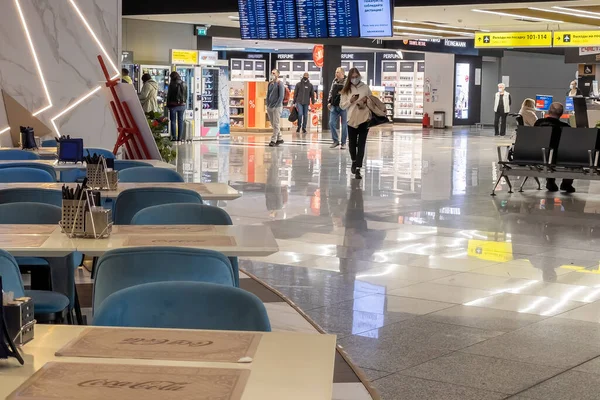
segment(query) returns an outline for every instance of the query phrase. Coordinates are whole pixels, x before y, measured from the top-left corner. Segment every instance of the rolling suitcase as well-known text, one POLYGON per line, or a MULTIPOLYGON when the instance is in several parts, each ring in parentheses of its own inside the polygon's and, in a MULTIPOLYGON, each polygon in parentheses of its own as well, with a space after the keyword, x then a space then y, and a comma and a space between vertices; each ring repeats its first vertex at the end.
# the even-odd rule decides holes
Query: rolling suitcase
POLYGON ((184 129, 181 135, 180 140, 184 142, 191 142, 193 138, 193 121, 191 120, 185 120, 184 123, 184 129))

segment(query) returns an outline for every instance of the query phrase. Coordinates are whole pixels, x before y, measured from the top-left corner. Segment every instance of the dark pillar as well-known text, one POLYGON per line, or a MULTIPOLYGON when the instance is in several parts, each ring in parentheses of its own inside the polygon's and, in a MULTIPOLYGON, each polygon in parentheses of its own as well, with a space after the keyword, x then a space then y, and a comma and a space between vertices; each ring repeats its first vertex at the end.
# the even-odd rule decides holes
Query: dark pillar
POLYGON ((197 50, 206 51, 211 51, 213 50, 212 45, 213 45, 211 36, 197 36, 197 50))
POLYGON ((342 47, 338 45, 324 45, 324 62, 322 70, 322 76, 324 89, 323 96, 323 102, 324 104, 322 118, 322 130, 329 130, 329 111, 327 107, 327 101, 331 85, 335 77, 335 70, 341 66, 341 61, 342 47))

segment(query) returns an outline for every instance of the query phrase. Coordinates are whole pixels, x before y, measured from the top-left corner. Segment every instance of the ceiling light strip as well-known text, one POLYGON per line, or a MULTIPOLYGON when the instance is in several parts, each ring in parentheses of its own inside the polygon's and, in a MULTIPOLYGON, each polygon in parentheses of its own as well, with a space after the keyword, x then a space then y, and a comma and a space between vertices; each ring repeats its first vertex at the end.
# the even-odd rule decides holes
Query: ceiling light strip
POLYGON ((29 44, 30 48, 38 73, 40 79, 48 102, 48 105, 37 111, 33 113, 34 117, 42 112, 47 110, 52 107, 52 103, 50 94, 47 86, 45 80, 41 66, 36 52, 35 47, 28 28, 23 12, 21 8, 19 0, 15 0, 15 4, 21 21, 22 26, 25 32, 26 37, 29 44))
POLYGON ((55 130, 55 132, 60 138, 60 134, 55 122, 56 118, 57 119, 77 106, 88 98, 93 95, 101 89, 101 86, 97 86, 89 92, 83 96, 81 97, 62 111, 57 115, 51 119, 51 122, 55 130))
POLYGON ((534 7, 528 7, 529 10, 531 10, 549 13, 553 13, 566 15, 577 18, 586 18, 600 20, 600 16, 584 15, 573 15, 572 11, 550 10, 534 7))
POLYGON ((394 25, 394 29, 400 29, 421 32, 430 32, 437 33, 452 34, 462 36, 474 37, 474 33, 457 32, 439 29, 434 29, 422 28, 412 27, 408 26, 394 25))
POLYGON ((532 20, 538 22, 564 23, 564 21, 549 19, 529 16, 510 13, 500 12, 488 10, 474 9, 470 11, 481 13, 485 13, 503 16, 514 17, 512 18, 525 19, 532 20))
POLYGON ((570 8, 566 7, 555 6, 551 7, 554 9, 566 11, 572 13, 578 13, 590 15, 595 16, 600 16, 600 13, 577 9, 570 8))

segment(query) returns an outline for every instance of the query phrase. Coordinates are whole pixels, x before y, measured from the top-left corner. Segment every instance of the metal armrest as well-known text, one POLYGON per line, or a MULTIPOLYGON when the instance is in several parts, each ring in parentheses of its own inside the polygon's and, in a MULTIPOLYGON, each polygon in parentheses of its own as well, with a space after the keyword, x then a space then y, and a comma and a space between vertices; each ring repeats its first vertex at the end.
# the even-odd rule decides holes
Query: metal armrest
MULTIPOLYGON (((511 146, 503 145, 505 146, 497 146, 498 162, 504 162, 503 159, 501 150, 502 148, 506 148, 506 153, 508 156, 508 150, 509 150, 511 146)), ((507 160, 508 162, 508 159, 507 160)))

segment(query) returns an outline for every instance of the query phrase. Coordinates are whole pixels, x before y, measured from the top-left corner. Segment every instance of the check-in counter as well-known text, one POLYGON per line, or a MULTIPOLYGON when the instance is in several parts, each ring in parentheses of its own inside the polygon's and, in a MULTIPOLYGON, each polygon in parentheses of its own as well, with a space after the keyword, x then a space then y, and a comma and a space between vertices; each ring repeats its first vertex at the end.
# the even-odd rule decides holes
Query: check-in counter
POLYGON ((587 110, 589 126, 594 127, 599 121, 600 123, 600 103, 593 101, 595 102, 589 102, 588 100, 587 105, 587 110))

